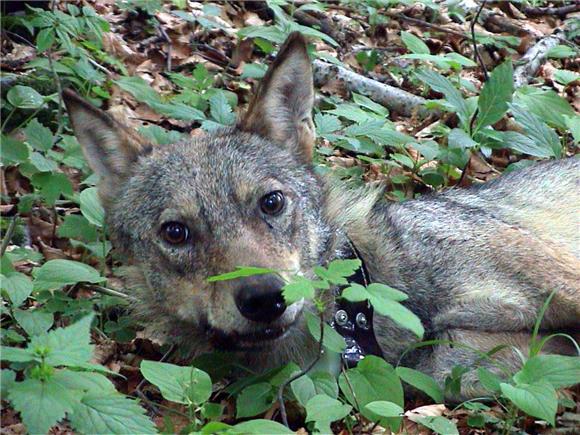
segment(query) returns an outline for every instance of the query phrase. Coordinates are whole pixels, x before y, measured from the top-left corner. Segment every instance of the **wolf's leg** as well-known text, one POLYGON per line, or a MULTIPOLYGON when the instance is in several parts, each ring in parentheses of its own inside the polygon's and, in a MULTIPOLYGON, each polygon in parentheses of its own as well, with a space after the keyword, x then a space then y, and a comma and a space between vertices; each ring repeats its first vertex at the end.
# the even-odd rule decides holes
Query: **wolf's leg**
MULTIPOLYGON (((489 396, 490 392, 486 390, 480 385, 476 369, 483 366, 504 379, 507 373, 513 373, 520 369, 522 362, 515 349, 519 350, 524 356, 528 356, 531 335, 526 333, 489 333, 456 329, 443 334, 437 338, 444 340, 451 340, 458 344, 452 345, 437 345, 429 357, 424 359, 418 364, 417 368, 432 376, 443 387, 445 380, 450 374, 453 367, 460 365, 472 369, 463 376, 461 382, 461 396, 446 398, 452 401, 461 401, 476 397, 489 396), (488 359, 482 357, 480 353, 469 348, 477 349, 481 352, 487 352, 500 345, 508 346, 496 353, 488 359)), ((561 337, 556 337, 548 342, 542 352, 575 355, 576 351, 571 342, 561 337)))

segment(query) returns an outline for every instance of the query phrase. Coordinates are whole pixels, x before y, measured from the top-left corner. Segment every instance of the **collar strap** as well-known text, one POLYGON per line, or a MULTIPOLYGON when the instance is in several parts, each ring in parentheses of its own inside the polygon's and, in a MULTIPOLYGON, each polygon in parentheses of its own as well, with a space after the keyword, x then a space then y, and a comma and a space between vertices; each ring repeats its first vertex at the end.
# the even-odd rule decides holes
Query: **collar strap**
MULTIPOLYGON (((373 321, 374 310, 372 306, 368 301, 358 302, 350 302, 340 296, 346 286, 341 286, 336 289, 336 296, 335 311, 331 326, 345 339, 346 348, 341 356, 348 367, 353 367, 367 355, 372 355, 383 357, 382 351, 378 343, 374 332, 373 321)), ((349 239, 344 258, 347 259, 359 259, 362 264, 350 281, 365 286, 369 285, 369 275, 365 263, 357 250, 349 239)))

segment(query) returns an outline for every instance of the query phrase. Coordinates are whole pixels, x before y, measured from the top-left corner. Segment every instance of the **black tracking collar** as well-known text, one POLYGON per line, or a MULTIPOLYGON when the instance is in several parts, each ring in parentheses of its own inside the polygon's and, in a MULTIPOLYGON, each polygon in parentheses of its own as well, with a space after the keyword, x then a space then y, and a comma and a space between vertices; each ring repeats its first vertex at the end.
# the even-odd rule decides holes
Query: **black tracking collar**
MULTIPOLYGON (((382 351, 378 343, 374 332, 373 321, 373 308, 369 301, 356 302, 352 302, 340 297, 342 291, 346 286, 336 288, 336 299, 334 316, 331 325, 345 340, 346 344, 346 348, 341 356, 348 367, 353 367, 367 355, 372 355, 383 357, 382 351)), ((356 283, 365 286, 369 285, 369 275, 365 263, 353 244, 348 240, 347 252, 344 259, 359 259, 363 263, 354 276, 348 280, 352 283, 356 283)))

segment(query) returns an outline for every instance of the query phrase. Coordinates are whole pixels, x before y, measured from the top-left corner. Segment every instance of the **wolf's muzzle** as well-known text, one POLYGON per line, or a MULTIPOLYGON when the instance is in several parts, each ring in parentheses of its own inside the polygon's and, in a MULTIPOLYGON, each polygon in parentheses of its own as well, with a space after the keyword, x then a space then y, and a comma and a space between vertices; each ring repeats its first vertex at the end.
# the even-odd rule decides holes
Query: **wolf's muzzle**
POLYGON ((253 321, 263 323, 270 323, 280 318, 286 309, 286 305, 281 291, 284 283, 279 277, 270 275, 261 275, 244 278, 240 281, 241 287, 237 292, 235 298, 236 305, 241 314, 246 318, 253 321))

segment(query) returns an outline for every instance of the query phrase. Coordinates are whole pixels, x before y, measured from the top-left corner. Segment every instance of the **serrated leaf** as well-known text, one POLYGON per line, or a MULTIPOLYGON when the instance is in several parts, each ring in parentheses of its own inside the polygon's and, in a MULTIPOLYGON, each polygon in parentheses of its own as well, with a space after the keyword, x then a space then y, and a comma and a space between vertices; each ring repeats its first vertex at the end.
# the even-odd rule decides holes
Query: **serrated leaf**
POLYGON ((50 172, 54 169, 48 169, 53 166, 56 170, 56 163, 51 160, 47 159, 39 153, 33 152, 31 156, 31 161, 37 168, 42 167, 45 163, 49 165, 42 170, 49 172, 37 173, 33 175, 31 180, 33 184, 38 190, 40 194, 48 204, 53 205, 58 198, 63 194, 71 196, 73 195, 73 187, 69 179, 64 173, 56 172, 50 172), (42 166, 38 163, 42 161, 42 166), (36 156, 39 158, 35 160, 36 156))
MULTIPOLYGON (((47 158, 39 152, 33 151, 30 155, 29 159, 31 164, 40 172, 50 172, 55 171, 58 167, 57 163, 51 159, 47 158)), ((37 175, 43 175, 47 177, 53 174, 34 174, 37 175)), ((33 184, 36 184, 33 178, 33 184)))
POLYGON ((60 223, 57 229, 57 236, 65 238, 80 240, 84 242, 96 242, 98 237, 97 229, 92 225, 89 222, 83 215, 66 215, 61 225, 60 223))
POLYGON ((2 369, 0 373, 0 393, 2 396, 2 400, 5 400, 8 392, 13 385, 15 384, 16 380, 16 372, 12 370, 8 369, 2 369))
POLYGON ((54 320, 53 314, 48 312, 43 312, 38 310, 26 310, 14 309, 13 314, 15 319, 18 323, 25 331, 30 336, 45 334, 53 324, 54 320))
POLYGON ((430 54, 429 48, 421 39, 409 32, 403 31, 401 33, 401 40, 410 52, 417 54, 430 54))
POLYGON ((314 270, 317 276, 333 284, 348 284, 347 278, 354 274, 360 267, 362 263, 359 259, 353 259, 349 260, 333 260, 328 266, 328 268, 316 267, 314 270))
POLYGON ((213 119, 217 122, 223 125, 231 125, 235 120, 235 115, 225 96, 223 92, 218 92, 211 96, 209 100, 210 106, 210 113, 213 119))
POLYGON ((237 270, 230 272, 218 275, 212 276, 207 278, 207 282, 215 282, 235 279, 243 277, 275 273, 277 272, 273 269, 264 268, 256 267, 242 267, 238 266, 237 270))
POLYGON ((311 398, 306 405, 306 413, 307 411, 306 423, 311 421, 328 423, 342 419, 350 413, 352 409, 352 406, 343 403, 324 394, 320 394, 311 398))
POLYGON ((46 151, 52 148, 53 141, 53 137, 51 131, 40 123, 35 117, 32 121, 30 121, 24 130, 26 137, 28 143, 34 148, 40 151, 46 151))
POLYGON ((580 380, 580 357, 576 356, 567 356, 559 355, 541 354, 528 359, 520 371, 513 376, 517 384, 531 384, 539 380, 549 382, 553 387, 558 388, 571 386, 577 384, 580 380))
POLYGON ((1 360, 5 361, 16 362, 26 362, 31 361, 36 359, 35 354, 28 349, 26 349, 11 347, 2 346, 1 350, 0 355, 1 360))
POLYGON ((380 104, 375 102, 366 96, 352 92, 353 101, 358 105, 368 109, 378 115, 382 116, 386 118, 389 114, 388 109, 380 104))
POLYGON ((137 401, 130 399, 120 394, 112 393, 105 395, 101 393, 93 393, 84 395, 81 401, 75 404, 73 411, 69 418, 71 424, 78 432, 90 434, 92 433, 123 434, 153 434, 158 433, 155 425, 145 414, 145 410, 139 405, 137 401))
POLYGON ((521 153, 537 157, 541 157, 545 158, 554 157, 553 150, 537 143, 529 137, 518 132, 510 131, 501 132, 503 146, 521 153))
POLYGON ((303 277, 294 277, 292 281, 284 286, 282 290, 283 296, 285 300, 287 305, 289 305, 302 299, 310 300, 314 298, 316 290, 311 281, 303 277))
POLYGON ((550 383, 546 382, 538 382, 533 384, 520 384, 515 386, 505 383, 500 385, 503 395, 513 402, 516 406, 529 415, 545 420, 553 426, 555 425, 555 419, 558 403, 556 392, 550 383))
MULTIPOLYGON (((323 324, 324 332, 323 343, 324 347, 333 352, 340 353, 345 349, 346 345, 344 338, 331 327, 325 323, 323 324)), ((305 317, 309 331, 316 341, 320 341, 320 319, 310 312, 305 312, 305 317)))
POLYGON ((371 301, 381 299, 387 299, 398 302, 408 300, 408 295, 385 284, 379 283, 372 283, 367 286, 366 290, 370 296, 371 301))
POLYGON ((579 114, 574 116, 565 116, 565 122, 568 129, 569 129, 576 144, 580 143, 580 118, 579 114))
POLYGON ((26 86, 16 85, 8 90, 6 97, 9 102, 15 107, 22 109, 35 109, 40 108, 44 104, 44 100, 43 96, 34 89, 30 87, 26 86))
POLYGON ((394 403, 387 401, 374 401, 365 405, 365 409, 373 413, 382 417, 397 417, 402 415, 404 411, 402 407, 394 403))
POLYGON ((262 413, 269 409, 275 401, 275 395, 272 384, 265 382, 261 382, 249 386, 243 389, 236 399, 236 418, 252 417, 262 413))
POLYGON ((80 194, 80 208, 83 215, 90 223, 98 227, 103 227, 105 220, 105 213, 98 196, 98 190, 95 186, 82 191, 80 194))
POLYGON ((0 286, 8 295, 13 307, 18 307, 29 297, 33 289, 33 284, 29 277, 19 272, 15 272, 3 277, 0 281, 0 286))
POLYGON ((29 379, 13 384, 9 392, 8 397, 14 409, 20 413, 23 423, 31 434, 44 434, 48 432, 50 428, 64 418, 67 412, 72 412, 76 403, 80 400, 80 397, 75 397, 75 393, 64 388, 50 376, 47 380, 43 381, 36 379, 29 379))
POLYGON ((26 144, 23 143, 3 134, 0 136, 0 140, 2 148, 1 158, 3 163, 11 164, 16 163, 21 163, 26 161, 29 157, 29 149, 26 144))
POLYGON ((396 372, 403 381, 423 392, 433 399, 435 403, 444 403, 444 392, 438 383, 431 377, 423 373, 416 370, 404 367, 397 367, 396 372))
POLYGON ((317 113, 314 117, 314 121, 316 126, 316 131, 318 135, 323 135, 327 134, 332 133, 342 128, 342 124, 337 116, 330 115, 326 114, 317 113))
POLYGON ((413 418, 413 421, 422 425, 434 431, 435 433, 443 435, 459 435, 458 429, 454 423, 446 418, 441 416, 428 416, 426 417, 417 417, 413 418))
POLYGON ((99 283, 107 279, 102 277, 98 271, 86 264, 74 261, 61 259, 55 260, 50 260, 35 271, 34 289, 38 291, 59 289, 67 285, 75 284, 80 282, 99 283))
POLYGON ((188 404, 193 403, 198 405, 208 400, 211 394, 212 388, 211 380, 208 374, 194 367, 184 367, 166 363, 143 360, 140 367, 143 375, 147 380, 158 387, 165 399, 177 403, 188 404))
POLYGON ((559 157, 562 152, 562 147, 558 136, 554 130, 549 127, 536 115, 522 106, 514 104, 509 106, 516 121, 521 124, 528 136, 539 146, 546 150, 547 154, 549 149, 553 157, 559 157))
POLYGON ((478 105, 479 111, 477 117, 476 129, 478 130, 486 126, 494 124, 502 118, 508 109, 508 105, 512 100, 512 95, 514 91, 513 78, 513 67, 510 59, 494 69, 488 80, 484 85, 478 100, 478 105))

